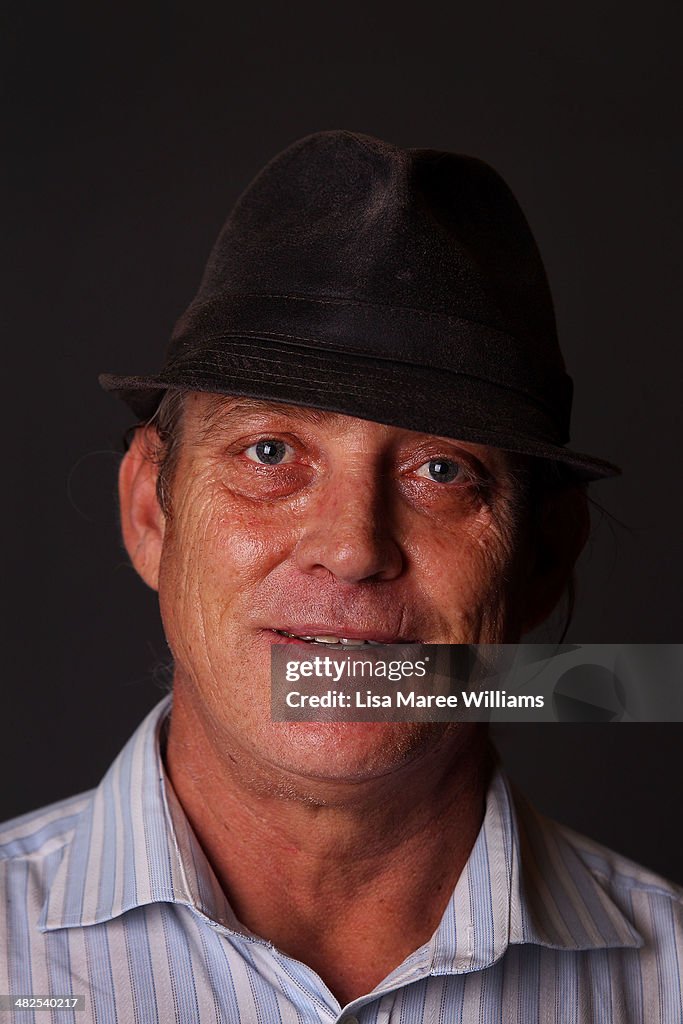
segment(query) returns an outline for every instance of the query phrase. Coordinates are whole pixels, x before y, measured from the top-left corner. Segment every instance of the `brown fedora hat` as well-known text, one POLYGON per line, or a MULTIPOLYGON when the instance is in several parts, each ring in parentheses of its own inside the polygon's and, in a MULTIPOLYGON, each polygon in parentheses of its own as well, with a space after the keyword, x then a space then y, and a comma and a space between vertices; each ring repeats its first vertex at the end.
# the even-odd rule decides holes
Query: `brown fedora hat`
POLYGON ((142 420, 151 417, 166 389, 179 388, 246 396, 318 408, 557 461, 587 480, 616 475, 618 468, 605 461, 567 449, 572 389, 558 345, 552 301, 541 258, 523 213, 502 178, 484 162, 465 156, 430 150, 404 150, 374 138, 344 131, 330 131, 307 136, 280 153, 260 172, 235 205, 211 253, 197 296, 175 326, 162 372, 155 376, 100 375, 101 386, 121 397, 142 420))

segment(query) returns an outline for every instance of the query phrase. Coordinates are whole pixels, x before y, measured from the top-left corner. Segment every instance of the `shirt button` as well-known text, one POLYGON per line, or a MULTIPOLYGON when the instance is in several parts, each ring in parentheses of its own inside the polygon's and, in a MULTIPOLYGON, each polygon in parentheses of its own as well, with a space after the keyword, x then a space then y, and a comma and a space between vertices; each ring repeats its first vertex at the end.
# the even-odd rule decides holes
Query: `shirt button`
POLYGON ((358 1018, 354 1016, 346 1016, 341 1020, 340 1024, 359 1024, 358 1018))

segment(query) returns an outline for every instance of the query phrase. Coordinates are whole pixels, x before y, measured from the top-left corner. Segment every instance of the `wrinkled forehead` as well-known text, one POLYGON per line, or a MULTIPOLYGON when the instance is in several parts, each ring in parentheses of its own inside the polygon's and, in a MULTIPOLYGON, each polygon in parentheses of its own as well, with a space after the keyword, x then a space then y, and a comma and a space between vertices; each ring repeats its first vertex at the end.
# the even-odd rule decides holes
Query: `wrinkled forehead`
POLYGON ((433 440, 457 445, 498 469, 514 471, 523 469, 529 460, 523 456, 489 446, 477 444, 459 439, 427 434, 349 415, 345 413, 256 398, 190 391, 185 397, 183 412, 184 423, 183 438, 196 443, 209 443, 221 440, 227 433, 253 429, 289 429, 305 428, 308 434, 332 437, 363 445, 364 442, 405 443, 433 440))

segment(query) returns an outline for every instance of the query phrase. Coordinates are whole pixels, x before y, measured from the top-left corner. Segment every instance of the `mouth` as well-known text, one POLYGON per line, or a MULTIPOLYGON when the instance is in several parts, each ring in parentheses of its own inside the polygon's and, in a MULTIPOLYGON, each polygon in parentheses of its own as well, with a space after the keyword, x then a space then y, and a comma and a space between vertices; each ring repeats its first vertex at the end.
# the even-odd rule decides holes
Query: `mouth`
POLYGON ((322 646, 328 649, 338 649, 342 650, 384 646, 395 643, 415 643, 418 641, 410 641, 400 638, 384 640, 356 637, 345 637, 331 634, 307 635, 300 635, 281 629, 273 629, 274 633, 290 642, 297 642, 322 646))

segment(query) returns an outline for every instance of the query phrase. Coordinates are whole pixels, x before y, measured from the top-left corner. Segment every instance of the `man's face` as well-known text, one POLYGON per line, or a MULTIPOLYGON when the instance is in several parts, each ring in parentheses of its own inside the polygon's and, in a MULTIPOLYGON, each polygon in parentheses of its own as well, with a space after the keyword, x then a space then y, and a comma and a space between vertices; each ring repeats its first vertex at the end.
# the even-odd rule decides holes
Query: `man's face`
MULTIPOLYGON (((190 702, 211 739, 229 758, 261 761, 277 770, 312 777, 360 777, 384 773, 459 726, 396 723, 332 724, 272 723, 270 716, 270 645, 288 642, 287 635, 385 642, 462 643, 510 642, 519 638, 523 618, 528 554, 525 523, 512 457, 496 449, 435 437, 346 416, 253 400, 192 394, 186 402, 181 449, 171 485, 171 511, 164 523, 158 563, 158 585, 163 622, 174 659, 176 701, 190 702)), ((155 586, 156 565, 144 575, 155 586)))

